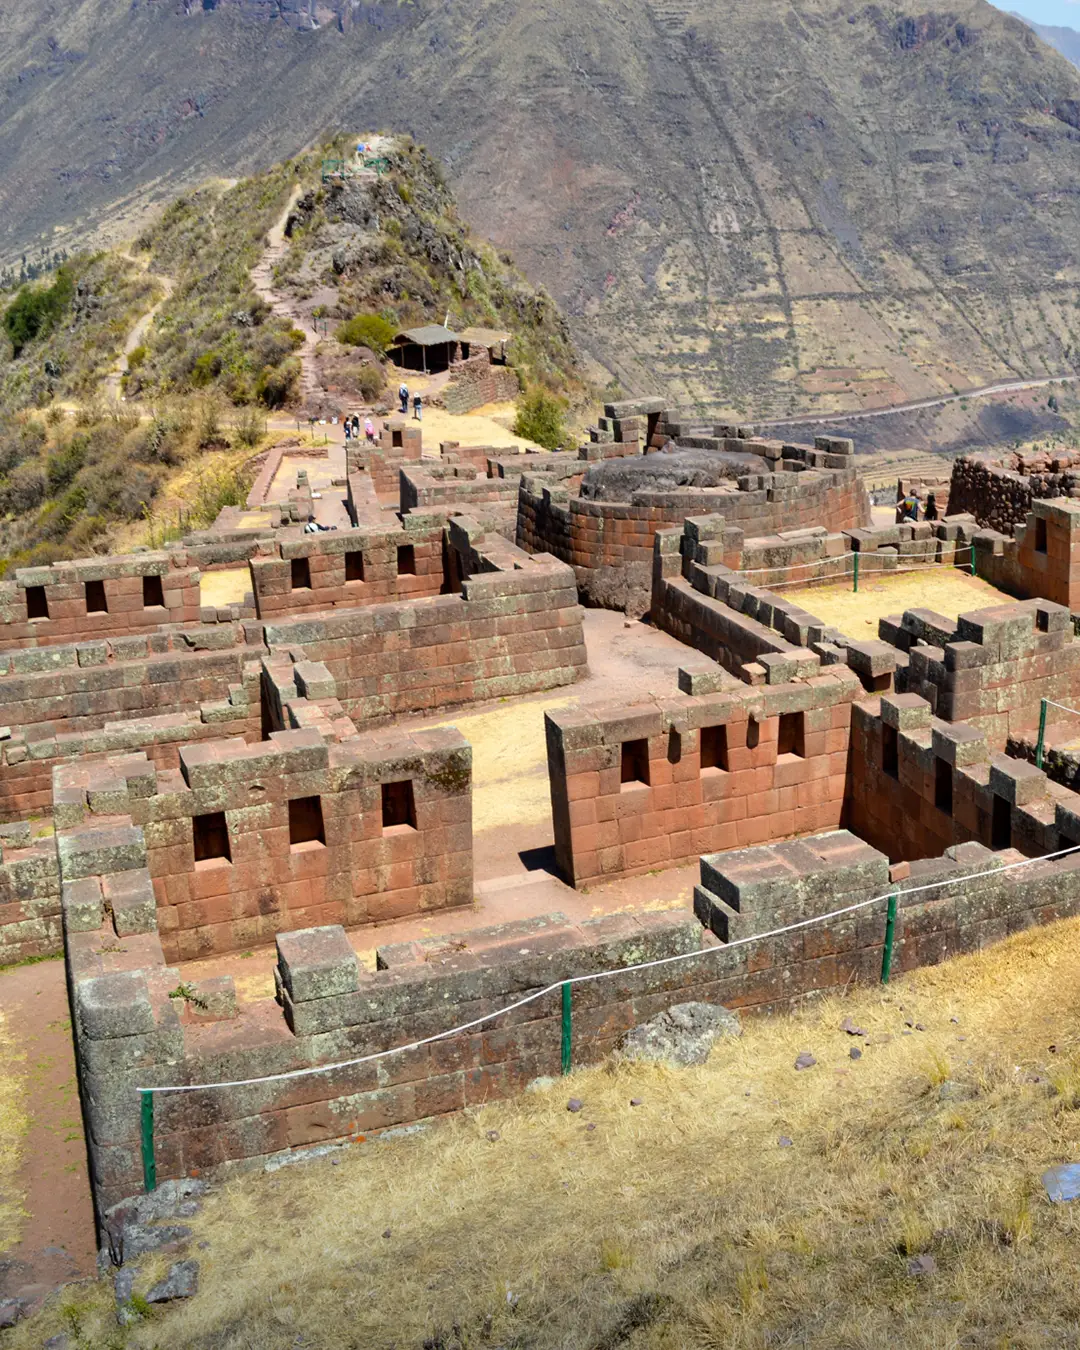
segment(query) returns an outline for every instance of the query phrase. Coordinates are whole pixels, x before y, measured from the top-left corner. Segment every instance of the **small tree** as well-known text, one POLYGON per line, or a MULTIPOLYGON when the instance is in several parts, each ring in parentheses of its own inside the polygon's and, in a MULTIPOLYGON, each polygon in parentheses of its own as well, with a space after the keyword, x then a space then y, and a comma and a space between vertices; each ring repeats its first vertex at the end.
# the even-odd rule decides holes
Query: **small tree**
POLYGON ((566 436, 564 418, 565 402, 540 387, 534 387, 519 401, 514 428, 516 434, 533 441, 549 450, 555 450, 564 443, 566 436))
POLYGON ((359 314, 337 328, 336 336, 338 341, 347 345, 367 347, 378 356, 384 356, 396 333, 394 325, 378 314, 359 314))

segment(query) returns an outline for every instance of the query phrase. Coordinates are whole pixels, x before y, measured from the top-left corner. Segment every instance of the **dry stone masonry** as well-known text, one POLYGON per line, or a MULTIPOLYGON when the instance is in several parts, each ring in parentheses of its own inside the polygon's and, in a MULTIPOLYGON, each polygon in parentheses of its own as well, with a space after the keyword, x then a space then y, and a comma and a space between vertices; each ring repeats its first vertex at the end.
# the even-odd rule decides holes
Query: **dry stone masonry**
MULTIPOLYGON (((1069 463, 957 461, 942 519, 874 527, 852 442, 820 437, 812 448, 759 439, 747 427, 699 426, 650 399, 611 404, 578 451, 546 455, 448 443, 426 453, 420 427, 392 418, 375 444, 349 447, 332 531, 305 531, 321 502, 304 468, 275 499, 284 452, 272 453, 245 508, 227 508, 213 527, 166 549, 17 570, 0 584, 0 963, 64 951, 96 1206, 100 1214, 142 1189, 139 1087, 199 1086, 156 1098, 154 1149, 158 1178, 219 1177, 319 1143, 352 1141, 509 1095, 561 1067, 561 981, 582 974, 614 973, 574 989, 573 1062, 603 1057, 634 1027, 689 1004, 765 1010, 879 975, 884 931, 880 906, 829 917, 848 904, 900 890, 895 969, 941 960, 1029 924, 1080 912, 1080 854, 1041 860, 1080 842, 1080 796, 1030 763, 1041 699, 1080 705, 1080 512, 1069 463), (450 710, 491 700, 514 704, 522 737, 545 730, 553 851, 567 906, 542 915, 513 911, 492 924, 475 912, 472 751, 450 710), (875 636, 850 636, 814 616, 814 585, 913 567, 971 570, 1016 600, 948 618, 922 607, 883 618, 875 636), (582 601, 644 614, 682 650, 666 691, 601 698, 577 682, 588 669, 582 601), (573 895, 648 872, 671 907, 604 914, 573 895), (205 579, 227 569, 240 579, 230 604, 203 604, 205 579), (339 1062, 383 1053, 488 1017, 483 1024, 347 1070, 339 1062), (249 953, 264 964, 265 987, 229 973, 249 953), (401 936, 398 921, 437 917, 439 936, 401 936), (525 697, 557 688, 567 699, 545 714, 525 697), (732 946, 806 919, 824 922, 732 946)), ((496 376, 480 361, 461 373, 462 398, 496 376)))

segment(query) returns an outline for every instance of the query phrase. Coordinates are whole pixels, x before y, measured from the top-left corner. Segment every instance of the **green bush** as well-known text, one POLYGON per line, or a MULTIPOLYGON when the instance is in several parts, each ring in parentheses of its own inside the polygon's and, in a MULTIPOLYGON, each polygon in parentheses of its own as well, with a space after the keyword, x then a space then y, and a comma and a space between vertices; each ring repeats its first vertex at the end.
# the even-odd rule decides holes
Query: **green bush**
POLYGON ((347 345, 367 347, 380 356, 384 355, 396 333, 395 326, 379 314, 358 314, 337 328, 336 336, 338 341, 347 345))
POLYGON ((385 379, 383 371, 380 367, 368 363, 362 366, 357 376, 357 386, 365 402, 373 403, 383 391, 385 387, 385 379))
POLYGON ((127 367, 128 371, 134 371, 145 362, 148 354, 148 350, 145 344, 140 344, 133 349, 128 355, 127 360, 127 367))
POLYGON ((563 445, 567 434, 564 419, 565 403, 542 388, 533 388, 519 401, 514 428, 514 433, 533 441, 549 450, 554 450, 563 445))
POLYGON ((49 455, 46 466, 46 475, 49 496, 56 496, 68 488, 86 462, 90 439, 84 434, 77 434, 66 444, 61 444, 49 455))
POLYGON ((255 397, 267 408, 281 408, 289 402, 299 381, 300 369, 298 359, 290 358, 277 366, 264 368, 256 380, 255 389, 255 397))
POLYGON ((74 293, 74 282, 70 269, 61 266, 51 286, 23 286, 4 314, 3 325, 13 349, 13 356, 17 358, 27 344, 50 333, 68 306, 74 293))

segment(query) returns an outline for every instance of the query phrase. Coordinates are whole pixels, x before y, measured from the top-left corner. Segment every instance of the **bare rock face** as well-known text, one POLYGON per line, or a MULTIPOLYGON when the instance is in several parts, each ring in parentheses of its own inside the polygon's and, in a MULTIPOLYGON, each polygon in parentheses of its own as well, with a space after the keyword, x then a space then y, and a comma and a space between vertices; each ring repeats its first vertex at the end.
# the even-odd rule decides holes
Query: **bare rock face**
POLYGON ((689 488, 712 488, 752 473, 767 472, 766 462, 756 454, 702 449, 678 449, 640 457, 605 460, 592 465, 583 476, 580 493, 583 498, 600 501, 628 502, 634 492, 667 492, 689 488))
POLYGON ((621 1053, 625 1059, 662 1061, 682 1066, 705 1063, 716 1040, 725 1037, 741 1035, 741 1022, 737 1014, 719 1005, 693 1002, 674 1006, 632 1030, 625 1037, 621 1053))

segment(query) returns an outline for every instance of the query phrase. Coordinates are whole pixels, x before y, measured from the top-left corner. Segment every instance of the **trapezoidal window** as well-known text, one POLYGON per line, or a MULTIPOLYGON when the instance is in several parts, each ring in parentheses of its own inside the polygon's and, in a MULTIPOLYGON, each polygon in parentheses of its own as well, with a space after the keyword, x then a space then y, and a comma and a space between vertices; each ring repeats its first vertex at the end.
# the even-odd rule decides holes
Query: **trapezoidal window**
POLYGON ((306 557, 294 558, 291 562, 291 586, 292 590, 303 589, 311 589, 310 564, 306 557))
POLYGON ((727 772, 729 768, 727 736, 727 728, 723 724, 718 726, 702 727, 700 733, 700 747, 701 771, 715 770, 727 772))
POLYGON ((882 767, 884 774, 898 780, 899 775, 898 754, 898 732, 896 728, 884 723, 882 723, 882 767))
POLYGON ((624 788, 650 784, 648 740, 639 739, 621 743, 621 783, 624 788))
POLYGON ((162 578, 157 575, 147 575, 142 578, 143 600, 144 608, 157 607, 164 607, 165 603, 164 599, 162 578))
POLYGON ((365 581, 364 568, 364 557, 362 551, 347 551, 345 555, 345 583, 365 581))
POLYGON ((290 847, 312 843, 325 844, 325 835, 320 796, 301 798, 288 801, 290 847))
POLYGON ((1034 547, 1036 552, 1047 553, 1048 549, 1047 536, 1047 522, 1045 518, 1036 517, 1035 522, 1035 540, 1034 547))
POLYGON ((103 580, 85 582, 85 600, 87 613, 103 613, 108 612, 107 599, 103 580))
POLYGON ((49 619, 49 610, 45 586, 31 586, 26 588, 26 607, 28 620, 49 619))
POLYGON ((194 850, 195 863, 221 859, 231 862, 231 850, 225 813, 220 811, 193 817, 192 822, 194 850))
POLYGON ((399 428, 391 430, 391 442, 392 448, 403 448, 403 431, 399 428))
POLYGON ((1012 819, 1011 804, 1005 799, 994 793, 993 800, 991 827, 991 848, 996 851, 1010 848, 1012 843, 1012 819))
POLYGON ((935 758, 935 807, 951 817, 953 809, 953 770, 951 764, 940 758, 935 758))
POLYGON ((797 713, 780 714, 778 734, 778 756, 790 755, 802 758, 805 757, 804 713, 797 713))
POLYGON ((384 832, 389 828, 400 827, 417 829, 414 792, 412 779, 383 783, 381 788, 382 804, 382 827, 384 832))
POLYGON ((415 547, 411 545, 400 545, 397 549, 397 575, 416 575, 415 547))

